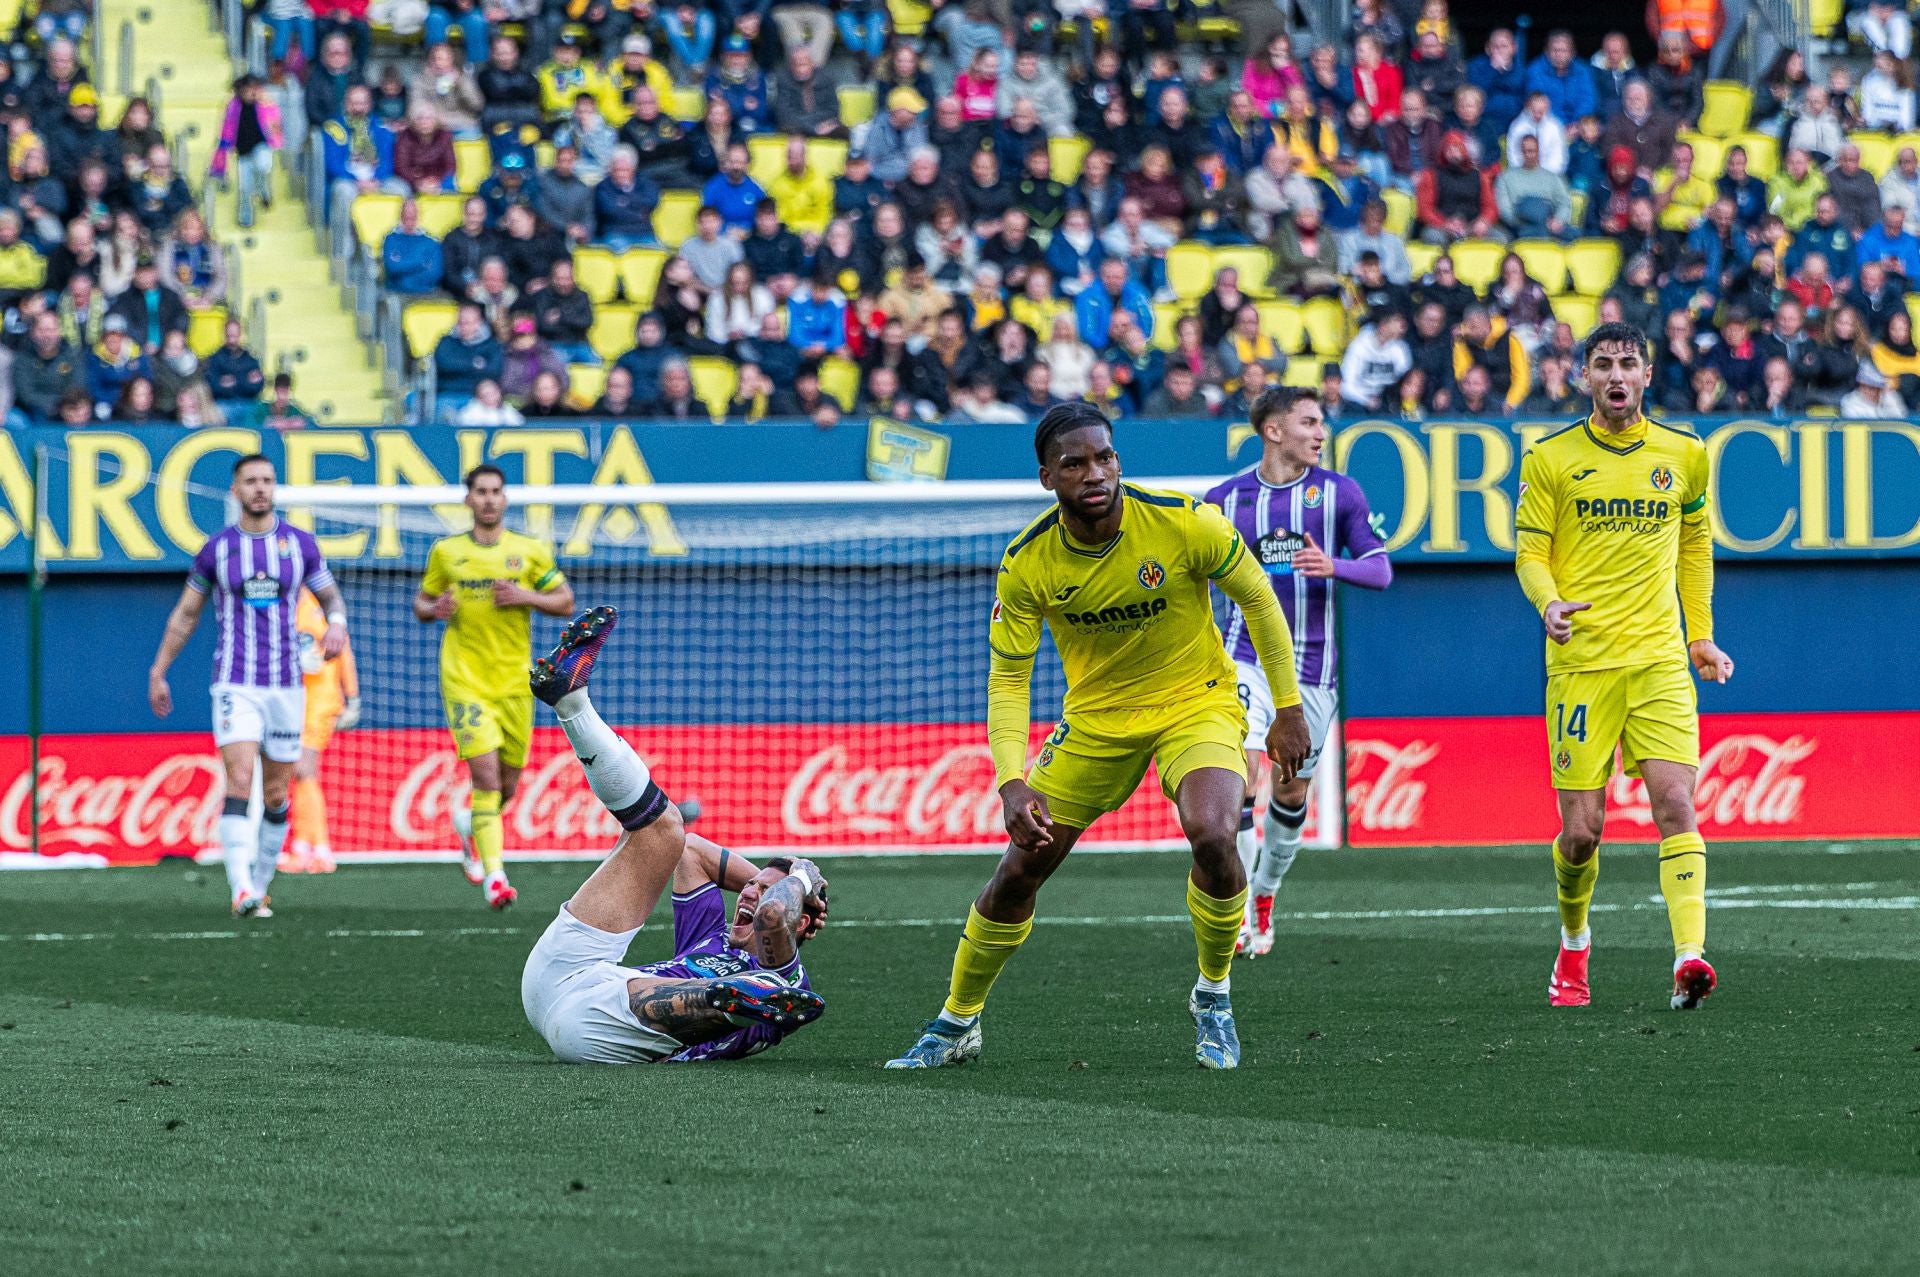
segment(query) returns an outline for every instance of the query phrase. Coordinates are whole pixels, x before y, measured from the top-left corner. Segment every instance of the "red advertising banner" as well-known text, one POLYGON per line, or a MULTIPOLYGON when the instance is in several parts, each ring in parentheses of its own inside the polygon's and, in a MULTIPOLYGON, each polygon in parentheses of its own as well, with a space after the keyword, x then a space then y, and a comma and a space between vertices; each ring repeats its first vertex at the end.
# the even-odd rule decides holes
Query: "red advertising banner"
MULTIPOLYGON (((857 850, 993 848, 1001 843, 1000 808, 981 724, 811 724, 622 728, 671 795, 701 799, 699 831, 730 846, 857 850)), ((1718 716, 1705 719, 1698 806, 1709 839, 1862 838, 1920 836, 1920 761, 1889 743, 1920 738, 1920 713, 1718 716)), ((1346 725, 1348 839, 1359 845, 1464 845, 1547 841, 1556 828, 1542 723, 1534 718, 1354 719, 1346 725)), ((221 798, 219 762, 205 734, 54 736, 43 740, 40 773, 41 851, 138 863, 212 847, 221 798)), ((452 851, 447 812, 463 798, 467 781, 443 730, 421 729, 342 732, 324 757, 322 774, 335 849, 345 854, 452 851)), ((535 732, 531 764, 507 813, 508 849, 602 854, 619 831, 591 794, 556 728, 535 732)), ((1178 826, 1152 775, 1131 803, 1096 826, 1087 845, 1177 845, 1178 826)), ((0 854, 29 850, 31 801, 24 740, 0 738, 0 854)), ((1642 785, 1617 776, 1609 792, 1608 837, 1636 842, 1655 838, 1642 785)))

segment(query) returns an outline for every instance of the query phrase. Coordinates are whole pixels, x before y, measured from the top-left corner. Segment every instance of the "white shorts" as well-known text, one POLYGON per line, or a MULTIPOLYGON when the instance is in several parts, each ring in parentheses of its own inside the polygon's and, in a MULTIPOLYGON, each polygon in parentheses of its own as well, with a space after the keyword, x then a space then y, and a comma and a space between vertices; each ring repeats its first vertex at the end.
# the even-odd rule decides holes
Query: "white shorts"
MULTIPOLYGON (((1256 663, 1236 662, 1238 694, 1246 710, 1249 730, 1244 747, 1250 751, 1265 752, 1266 738, 1275 716, 1270 687, 1264 673, 1256 663)), ((1304 685, 1299 689, 1313 747, 1297 776, 1307 778, 1313 775, 1324 744, 1338 711, 1338 691, 1333 687, 1304 685)))
POLYGON ((273 762, 290 764, 300 760, 305 713, 305 689, 300 685, 284 688, 268 688, 218 682, 211 687, 213 730, 216 747, 243 742, 259 743, 262 755, 273 762))
POLYGON ((657 1062, 682 1049, 684 1043, 640 1023, 629 1003, 628 981, 646 974, 619 964, 639 930, 613 934, 588 925, 563 907, 532 950, 523 970, 522 997, 525 1016, 562 1062, 621 1064, 657 1062))

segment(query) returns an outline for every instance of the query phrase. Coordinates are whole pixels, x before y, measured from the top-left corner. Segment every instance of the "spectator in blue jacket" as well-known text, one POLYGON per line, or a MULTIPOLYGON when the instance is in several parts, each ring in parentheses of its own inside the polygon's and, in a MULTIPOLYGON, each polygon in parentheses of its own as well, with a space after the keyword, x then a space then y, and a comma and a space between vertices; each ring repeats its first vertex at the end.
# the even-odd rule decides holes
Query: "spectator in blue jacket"
POLYGON ((1823 193, 1816 198, 1814 217, 1801 227, 1788 249, 1783 265, 1788 277, 1797 274, 1806 258, 1812 251, 1825 254, 1829 268, 1828 275, 1837 292, 1844 292, 1850 285, 1856 270, 1856 245, 1852 234, 1840 219, 1838 201, 1830 194, 1823 193))
POLYGON ((653 180, 638 171, 638 154, 633 148, 623 145, 615 149, 606 177, 593 190, 596 234, 596 241, 618 253, 637 245, 648 245, 656 242, 652 221, 653 213, 660 200, 660 190, 653 180))
POLYGON ((1130 277, 1127 262, 1120 257, 1108 257, 1100 263, 1097 282, 1082 291, 1075 302, 1076 323, 1081 340, 1097 351, 1105 349, 1111 342, 1111 321, 1115 312, 1122 310, 1132 314, 1142 334, 1151 339, 1154 329, 1151 297, 1144 286, 1130 277))
POLYGON ((388 291, 406 295, 430 294, 438 290, 443 265, 441 244, 420 228, 418 202, 410 197, 403 202, 398 224, 387 236, 382 246, 381 257, 388 291))
POLYGON ((731 107, 735 127, 742 133, 768 132, 773 129, 772 100, 765 74, 752 62, 752 45, 744 35, 736 33, 724 39, 718 66, 707 73, 704 83, 704 94, 708 98, 720 97, 731 107))
POLYGON ((1887 268, 1888 276, 1904 289, 1913 289, 1920 284, 1920 239, 1904 229, 1906 210, 1904 205, 1894 203, 1883 207, 1881 220, 1865 230, 1857 243, 1856 262, 1880 262, 1887 268))
POLYGON ((616 367, 627 371, 632 381, 632 396, 635 403, 652 403, 659 395, 660 373, 666 362, 675 356, 675 351, 665 343, 665 326, 659 312, 650 310, 641 315, 636 325, 635 346, 616 360, 616 367))
POLYGON ((1090 216, 1084 207, 1070 207, 1063 216, 1062 224, 1049 241, 1044 260, 1055 282, 1055 293, 1073 299, 1095 283, 1101 263, 1106 257, 1105 249, 1093 228, 1090 216))
POLYGON ((1257 115, 1254 98, 1244 90, 1237 90, 1229 95, 1226 111, 1212 122, 1209 131, 1210 144, 1221 153, 1230 170, 1242 178, 1259 167, 1265 154, 1276 141, 1272 122, 1257 115))
POLYGON ((448 418, 473 396, 482 380, 499 380, 503 366, 503 351, 500 343, 486 323, 481 308, 473 303, 462 303, 455 326, 439 343, 434 354, 439 406, 443 418, 448 418))
MULTIPOLYGON (((265 387, 264 375, 258 360, 244 345, 244 333, 239 320, 229 319, 224 328, 224 344, 205 361, 202 371, 209 389, 218 407, 231 418, 238 410, 243 414, 257 402, 265 387)), ((438 268, 436 263, 435 276, 437 281, 438 268)))
POLYGON ((749 151, 743 143, 729 144, 722 160, 721 171, 705 185, 702 195, 702 203, 719 211, 725 232, 742 238, 751 232, 756 208, 766 196, 764 189, 749 174, 749 151))
POLYGON ((787 340, 808 361, 815 361, 842 350, 846 344, 846 304, 830 279, 823 276, 817 278, 810 284, 800 284, 787 304, 787 340))
POLYGON ((539 181, 524 153, 516 150, 507 153, 500 158, 493 174, 480 185, 476 194, 487 203, 487 225, 498 232, 507 209, 519 206, 537 209, 539 197, 539 181))
POLYGON ((382 192, 405 193, 406 187, 395 178, 393 159, 395 134, 373 115, 372 91, 365 85, 355 85, 347 89, 342 117, 321 123, 323 165, 330 202, 351 201, 356 195, 382 192))
POLYGON ((1549 99, 1552 114, 1561 121, 1574 121, 1585 115, 1597 114, 1598 94, 1590 67, 1576 60, 1572 35, 1561 29, 1548 35, 1546 52, 1529 64, 1525 91, 1545 93, 1549 99))
POLYGON ((117 404, 126 385, 137 379, 152 379, 151 365, 140 347, 129 335, 129 325, 124 317, 110 314, 104 322, 101 340, 88 354, 85 363, 86 390, 97 406, 117 404))
POLYGON ((1743 145, 1733 145, 1726 150, 1723 174, 1715 181, 1718 197, 1732 200, 1735 207, 1735 221, 1744 231, 1753 229, 1767 212, 1769 199, 1765 182, 1749 172, 1747 151, 1743 145))
POLYGON ((1707 278, 1717 289, 1724 287, 1729 276, 1744 272, 1752 260, 1753 246, 1734 220, 1734 207, 1730 200, 1716 199, 1700 222, 1688 235, 1685 246, 1687 252, 1700 254, 1707 262, 1707 278))
POLYGON ((1366 207, 1381 197, 1379 187, 1359 171, 1356 153, 1350 148, 1343 145, 1336 154, 1328 170, 1324 170, 1310 182, 1319 201, 1324 226, 1339 236, 1355 231, 1360 227, 1366 207))
POLYGON ((1503 135, 1523 108, 1527 92, 1524 29, 1518 35, 1504 28, 1497 28, 1489 35, 1484 53, 1470 61, 1467 70, 1468 82, 1482 90, 1486 97, 1485 115, 1491 126, 1503 135))

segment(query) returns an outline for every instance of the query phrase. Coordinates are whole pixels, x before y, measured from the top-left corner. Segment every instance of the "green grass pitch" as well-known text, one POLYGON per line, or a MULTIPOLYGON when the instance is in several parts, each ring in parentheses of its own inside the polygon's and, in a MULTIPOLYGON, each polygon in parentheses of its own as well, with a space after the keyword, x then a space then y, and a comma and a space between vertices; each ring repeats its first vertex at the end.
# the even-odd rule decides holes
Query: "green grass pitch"
MULTIPOLYGON (((1041 920, 989 1003, 981 1064, 922 1076, 880 1070, 939 1004, 960 916, 990 865, 976 856, 831 862, 836 924, 808 953, 828 1014, 782 1048, 744 1063, 683 1069, 558 1066, 521 1018, 517 983, 525 953, 586 866, 521 865, 517 909, 491 916, 453 867, 348 868, 332 878, 280 878, 273 921, 231 924, 218 867, 0 877, 0 1249, 11 1272, 267 1273, 791 1272, 1062 1273, 1912 1273, 1920 1227, 1920 863, 1912 846, 1713 848, 1711 938, 1722 989, 1693 1016, 1668 1011, 1670 947, 1649 849, 1605 852, 1595 918, 1594 1007, 1550 1013, 1544 987, 1556 937, 1543 851, 1306 853, 1283 889, 1277 952, 1233 972, 1245 1063, 1232 1075, 1198 1070, 1184 1000, 1194 966, 1178 855, 1076 856, 1042 898, 1041 920)), ((669 932, 656 924, 636 952, 660 955, 669 932)))

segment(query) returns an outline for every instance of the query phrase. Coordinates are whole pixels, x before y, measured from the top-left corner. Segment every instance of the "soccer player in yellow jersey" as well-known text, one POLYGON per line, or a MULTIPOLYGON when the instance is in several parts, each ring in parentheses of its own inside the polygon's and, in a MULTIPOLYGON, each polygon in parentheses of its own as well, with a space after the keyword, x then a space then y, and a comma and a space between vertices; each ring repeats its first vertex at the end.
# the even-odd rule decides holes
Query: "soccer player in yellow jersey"
POLYGON ((504 875, 501 812, 514 793, 527 757, 534 711, 526 677, 530 656, 530 609, 558 617, 571 615, 573 591, 557 568, 549 545, 503 526, 508 503, 502 470, 483 464, 466 475, 467 505, 473 513, 473 530, 435 542, 412 610, 422 623, 446 622, 440 655, 442 696, 458 755, 468 765, 472 792, 469 808, 453 812, 453 823, 462 843, 468 879, 481 884, 489 906, 503 910, 518 896, 504 875))
POLYGON ((1198 1033, 1196 1059, 1210 1069, 1236 1068, 1240 1050, 1229 997, 1229 972, 1245 906, 1247 879, 1235 845, 1245 781, 1245 713, 1209 599, 1210 581, 1241 607, 1277 707, 1266 749, 1288 780, 1312 750, 1287 624, 1265 572, 1221 511, 1187 496, 1124 485, 1108 419, 1090 403, 1071 403, 1049 409, 1035 431, 1041 484, 1057 496, 1057 506, 1028 526, 1004 553, 989 625, 988 735, 1011 844, 968 914, 943 1009, 915 1044, 887 1068, 928 1068, 963 1062, 981 1051, 980 1013, 997 974, 1030 932, 1037 893, 1091 823, 1127 802, 1153 762, 1194 852, 1187 894, 1201 973, 1188 1002, 1198 1033), (1031 671, 1044 625, 1052 631, 1068 681, 1063 716, 1028 771, 1031 671))
POLYGON ((1548 746, 1562 829, 1552 849, 1562 930, 1561 949, 1548 987, 1551 1006, 1589 1004, 1589 917, 1605 813, 1605 793, 1618 747, 1628 774, 1643 778, 1661 840, 1659 869, 1676 955, 1671 1006, 1691 1010, 1715 989, 1716 973, 1704 958, 1706 861, 1694 800, 1698 752, 1697 701, 1691 675, 1724 684, 1734 663, 1714 642, 1712 628, 1712 538, 1708 516, 1709 466, 1703 443, 1693 433, 1646 419, 1641 404, 1652 374, 1647 337, 1630 325, 1609 322, 1587 338, 1584 369, 1593 401, 1589 417, 1536 443, 1522 459, 1516 566, 1524 592, 1543 617, 1546 636, 1548 746))

